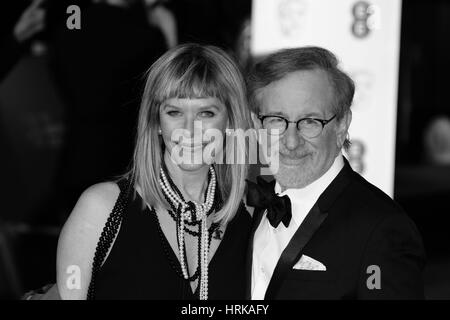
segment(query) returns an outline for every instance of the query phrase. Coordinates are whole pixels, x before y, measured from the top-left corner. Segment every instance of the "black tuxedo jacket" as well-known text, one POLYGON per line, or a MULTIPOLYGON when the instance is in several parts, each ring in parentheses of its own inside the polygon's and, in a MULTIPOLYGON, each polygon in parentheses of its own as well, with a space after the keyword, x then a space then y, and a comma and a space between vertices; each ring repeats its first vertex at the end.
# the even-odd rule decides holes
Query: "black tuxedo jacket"
MULTIPOLYGON (((345 165, 339 174, 321 195, 283 252, 277 264, 265 295, 266 300, 280 299, 424 299, 422 272, 425 262, 425 255, 422 240, 414 224, 399 206, 393 200, 354 171, 344 157, 345 165), (326 271, 297 270, 292 268, 303 254, 321 262, 326 266, 326 271)), ((253 228, 248 251, 247 272, 247 298, 251 296, 252 253, 254 233, 261 221, 264 211, 255 210, 253 228)))

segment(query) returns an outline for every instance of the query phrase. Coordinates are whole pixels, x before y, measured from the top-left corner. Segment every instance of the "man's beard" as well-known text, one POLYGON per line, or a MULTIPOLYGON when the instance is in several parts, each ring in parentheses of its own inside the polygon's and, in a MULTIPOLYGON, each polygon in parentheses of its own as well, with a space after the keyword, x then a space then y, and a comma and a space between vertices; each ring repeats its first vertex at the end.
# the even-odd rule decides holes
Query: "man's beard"
POLYGON ((280 164, 277 174, 275 174, 275 178, 280 185, 286 188, 300 188, 304 186, 305 176, 304 177, 305 170, 300 166, 293 166, 287 167, 282 164, 280 164))
MULTIPOLYGON (((311 169, 309 165, 311 160, 311 156, 307 155, 306 157, 301 158, 301 156, 295 157, 300 162, 296 165, 287 165, 280 159, 278 172, 274 175, 276 179, 280 185, 286 188, 302 188, 310 183, 311 175, 311 169)), ((282 157, 280 154, 280 158, 282 157)))

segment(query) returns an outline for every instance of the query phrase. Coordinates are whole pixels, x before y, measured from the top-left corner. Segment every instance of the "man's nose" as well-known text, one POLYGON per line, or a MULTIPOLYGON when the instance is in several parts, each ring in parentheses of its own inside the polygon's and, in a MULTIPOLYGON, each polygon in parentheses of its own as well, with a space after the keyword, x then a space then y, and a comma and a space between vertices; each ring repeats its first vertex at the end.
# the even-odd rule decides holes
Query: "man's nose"
POLYGON ((295 124, 290 123, 284 134, 283 140, 285 147, 289 150, 295 150, 299 145, 304 143, 304 140, 299 131, 296 127, 295 124))

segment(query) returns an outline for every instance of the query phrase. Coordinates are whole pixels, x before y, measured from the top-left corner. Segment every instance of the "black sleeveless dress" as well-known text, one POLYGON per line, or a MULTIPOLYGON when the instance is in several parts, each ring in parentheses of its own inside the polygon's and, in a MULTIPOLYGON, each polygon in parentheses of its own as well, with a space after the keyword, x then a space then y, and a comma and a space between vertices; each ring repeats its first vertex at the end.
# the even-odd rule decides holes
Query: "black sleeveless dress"
MULTIPOLYGON (((174 267, 180 268, 178 260, 168 241, 162 233, 153 212, 147 206, 143 209, 143 200, 137 192, 131 192, 128 205, 123 212, 123 219, 116 239, 109 255, 96 276, 94 298, 99 300, 105 299, 193 300, 198 299, 198 291, 194 294, 188 281, 179 276, 174 267)), ((221 242, 209 264, 209 279, 208 300, 230 299, 245 300, 245 263, 251 225, 251 217, 242 204, 233 219, 229 222, 221 242)))

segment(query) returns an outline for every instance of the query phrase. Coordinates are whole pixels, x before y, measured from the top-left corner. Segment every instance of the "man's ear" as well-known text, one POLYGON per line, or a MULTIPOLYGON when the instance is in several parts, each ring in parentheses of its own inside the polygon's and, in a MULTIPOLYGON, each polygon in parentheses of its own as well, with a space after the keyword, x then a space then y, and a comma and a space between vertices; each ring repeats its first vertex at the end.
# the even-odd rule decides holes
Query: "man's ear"
POLYGON ((347 137, 348 130, 350 126, 352 119, 352 111, 350 110, 349 109, 339 121, 337 125, 337 146, 341 148, 344 144, 345 141, 347 137))
POLYGON ((255 129, 261 129, 262 127, 261 122, 258 118, 257 114, 255 114, 252 110, 251 112, 251 116, 255 129))

